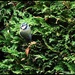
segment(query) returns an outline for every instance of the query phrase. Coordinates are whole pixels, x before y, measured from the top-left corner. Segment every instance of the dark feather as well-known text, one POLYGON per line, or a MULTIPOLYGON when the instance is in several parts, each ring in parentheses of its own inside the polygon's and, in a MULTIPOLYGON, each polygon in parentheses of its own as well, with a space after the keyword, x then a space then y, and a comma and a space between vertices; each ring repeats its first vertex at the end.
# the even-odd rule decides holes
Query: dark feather
POLYGON ((31 42, 32 38, 31 34, 27 35, 29 34, 23 34, 21 31, 20 34, 22 37, 23 38, 24 38, 27 43, 31 42))

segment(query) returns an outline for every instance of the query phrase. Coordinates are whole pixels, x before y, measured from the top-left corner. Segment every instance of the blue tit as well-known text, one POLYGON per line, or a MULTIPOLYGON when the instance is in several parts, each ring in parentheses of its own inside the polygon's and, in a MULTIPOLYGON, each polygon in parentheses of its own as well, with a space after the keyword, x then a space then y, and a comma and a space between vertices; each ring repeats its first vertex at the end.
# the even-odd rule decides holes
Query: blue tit
POLYGON ((31 30, 31 29, 27 23, 22 23, 22 24, 20 28, 20 35, 25 39, 27 43, 30 43, 32 39, 31 30))

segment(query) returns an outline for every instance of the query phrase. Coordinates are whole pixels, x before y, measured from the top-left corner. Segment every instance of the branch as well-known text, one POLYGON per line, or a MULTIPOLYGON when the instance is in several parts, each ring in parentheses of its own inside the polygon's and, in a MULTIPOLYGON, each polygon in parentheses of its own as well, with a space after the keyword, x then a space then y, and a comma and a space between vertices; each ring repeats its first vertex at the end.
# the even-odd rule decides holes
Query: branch
POLYGON ((55 50, 50 46, 49 46, 44 38, 43 39, 43 40, 48 49, 49 49, 53 52, 59 52, 55 50))

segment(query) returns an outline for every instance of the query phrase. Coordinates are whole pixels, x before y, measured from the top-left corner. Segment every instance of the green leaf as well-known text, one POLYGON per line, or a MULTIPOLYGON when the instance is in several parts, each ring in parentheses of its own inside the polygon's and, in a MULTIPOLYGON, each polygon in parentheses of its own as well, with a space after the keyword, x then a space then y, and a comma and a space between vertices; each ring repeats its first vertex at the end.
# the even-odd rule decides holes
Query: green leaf
POLYGON ((58 65, 54 67, 55 70, 60 72, 64 71, 63 67, 60 65, 58 65))
POLYGON ((72 41, 72 46, 75 47, 75 41, 72 41))
POLYGON ((18 9, 22 9, 25 5, 20 2, 18 4, 17 2, 16 8, 18 9))
POLYGON ((11 71, 15 74, 22 74, 22 71, 18 70, 14 71, 11 71))
POLYGON ((68 41, 69 39, 69 34, 65 35, 65 41, 68 41))
POLYGON ((74 69, 75 65, 75 64, 71 63, 64 62, 66 66, 67 66, 70 71, 71 74, 75 74, 75 67, 74 69))
POLYGON ((48 60, 44 55, 34 55, 35 57, 35 59, 40 59, 40 57, 43 61, 48 60))

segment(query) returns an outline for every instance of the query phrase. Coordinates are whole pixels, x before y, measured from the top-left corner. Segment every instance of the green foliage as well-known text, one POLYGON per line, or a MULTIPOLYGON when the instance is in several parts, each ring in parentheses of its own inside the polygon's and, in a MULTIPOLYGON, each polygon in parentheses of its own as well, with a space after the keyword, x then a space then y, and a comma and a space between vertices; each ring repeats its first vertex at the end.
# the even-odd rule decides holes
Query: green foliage
MULTIPOLYGON (((0 27, 1 32, 0 33, 0 51, 4 53, 2 60, 0 62, 0 74, 38 74, 75 74, 75 36, 74 31, 75 33, 75 18, 74 20, 75 14, 75 1, 71 2, 72 1, 20 1, 22 2, 16 1, 0 1, 0 12, 1 16, 0 19, 1 27, 5 26, 4 27, 2 30, 0 27), (28 58, 25 53, 25 49, 27 48, 28 44, 21 38, 19 34, 21 22, 22 23, 25 22, 29 24, 31 28, 33 37, 33 41, 36 41, 36 44, 31 46, 30 48, 30 52, 28 56, 28 58), (3 24, 1 23, 4 22, 3 24)), ((1 55, 0 57, 2 57, 1 55)))

